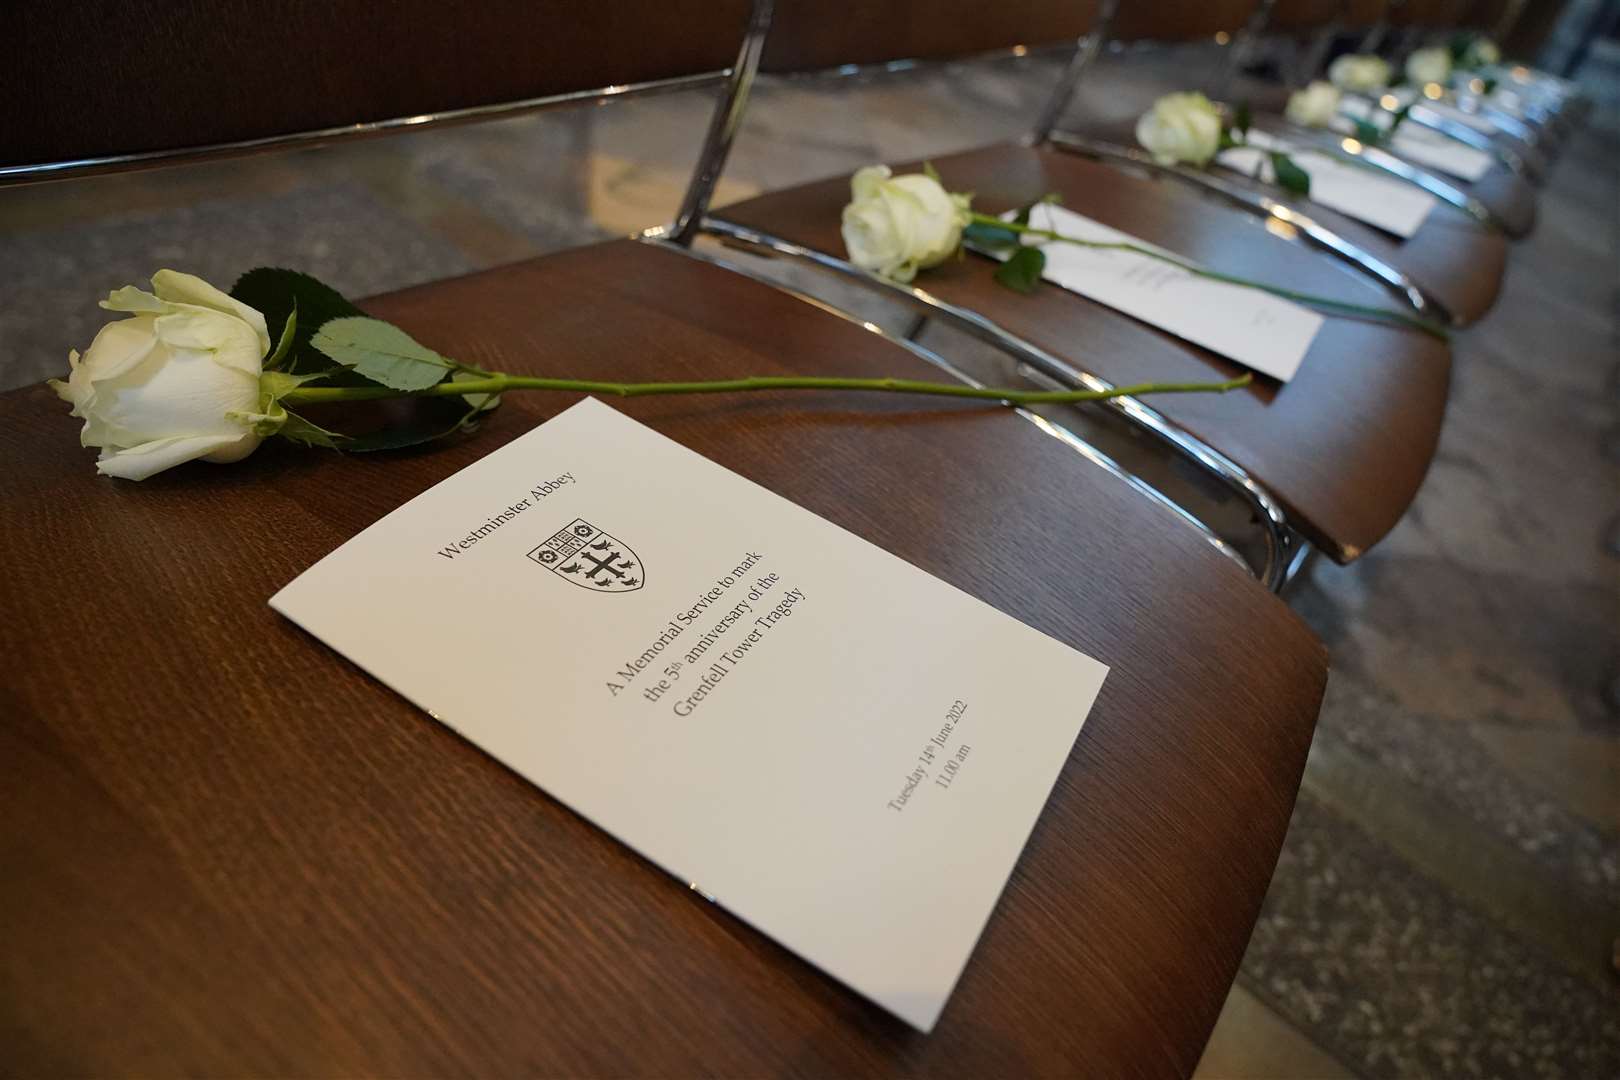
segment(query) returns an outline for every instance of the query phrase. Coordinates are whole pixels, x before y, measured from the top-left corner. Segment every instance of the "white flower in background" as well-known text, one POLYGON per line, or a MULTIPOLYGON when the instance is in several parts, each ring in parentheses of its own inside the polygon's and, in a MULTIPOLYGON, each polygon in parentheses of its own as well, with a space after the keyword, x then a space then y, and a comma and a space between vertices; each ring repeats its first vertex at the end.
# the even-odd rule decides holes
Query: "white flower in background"
POLYGON ((1499 47, 1492 39, 1484 37, 1476 37, 1469 45, 1464 57, 1463 66, 1472 69, 1497 65, 1501 60, 1501 53, 1499 47))
POLYGON ((1309 127, 1327 127, 1338 114, 1342 92, 1330 82, 1318 80, 1291 95, 1286 105, 1285 116, 1290 122, 1309 127))
POLYGON ((1405 71, 1408 80, 1414 84, 1443 83, 1449 78, 1451 70, 1451 59, 1449 51, 1444 46, 1415 50, 1406 60, 1405 71))
POLYGON ((270 346, 264 316, 194 276, 163 269, 151 278, 155 295, 129 285, 114 292, 100 306, 132 316, 105 324, 83 357, 71 350, 69 379, 49 383, 73 407, 72 414, 85 420, 80 443, 101 448, 97 469, 101 474, 137 480, 198 457, 217 463, 235 462, 253 452, 262 438, 252 430, 260 399, 260 373, 270 346))
POLYGON ((887 166, 862 167, 851 179, 852 201, 843 209, 841 233, 851 260, 858 266, 900 282, 911 282, 918 270, 939 264, 958 250, 963 229, 968 223, 969 196, 947 193, 935 176, 921 173, 894 176, 887 166))
POLYGON ((1219 150, 1223 125, 1219 112, 1204 94, 1196 92, 1179 92, 1162 96, 1137 122, 1135 132, 1137 140, 1161 165, 1184 163, 1200 166, 1207 164, 1219 150))
POLYGON ((1369 92, 1379 90, 1388 84, 1391 74, 1389 63, 1372 54, 1354 54, 1342 56, 1333 61, 1328 70, 1329 81, 1341 90, 1355 92, 1369 92))

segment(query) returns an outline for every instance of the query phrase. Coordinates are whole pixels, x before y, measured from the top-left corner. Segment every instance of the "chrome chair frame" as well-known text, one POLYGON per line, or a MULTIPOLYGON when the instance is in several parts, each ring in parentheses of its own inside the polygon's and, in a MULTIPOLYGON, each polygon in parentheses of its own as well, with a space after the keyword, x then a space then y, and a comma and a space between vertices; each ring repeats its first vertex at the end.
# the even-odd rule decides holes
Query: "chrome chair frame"
MULTIPOLYGON (((986 385, 950 363, 941 354, 916 342, 912 335, 895 334, 823 300, 775 280, 752 269, 661 234, 660 228, 642 233, 643 239, 763 284, 879 336, 965 384, 981 388, 986 385)), ((1151 485, 1129 472, 1104 452, 1061 425, 1030 409, 1014 406, 1014 412, 1058 440, 1200 532, 1209 544, 1249 571, 1247 560, 1205 523, 1151 485)), ((1297 552, 1279 563, 1281 574, 1273 591, 1280 591, 1301 563, 1297 552)), ((1078 389, 1099 389, 1112 388, 1102 380, 1076 373, 1074 381, 1062 385, 1078 389)), ((1121 398, 1108 400, 1126 402, 1146 409, 1133 399, 1121 398)), ((742 240, 749 230, 736 229, 737 239, 742 240)))
MULTIPOLYGON (((1130 166, 1194 186, 1255 216, 1282 237, 1328 253, 1382 286, 1417 314, 1449 324, 1452 315, 1411 277, 1363 247, 1300 210, 1227 181, 1212 170, 1163 165, 1137 149, 1057 128, 1084 75, 1103 45, 1101 40, 1076 51, 1041 115, 1041 119, 1028 141, 1034 146, 1047 146, 1099 160, 1130 166)), ((1404 181, 1418 184, 1487 224, 1495 226, 1486 207, 1439 179, 1401 161, 1399 169, 1383 168, 1404 181)), ((1272 2, 1262 3, 1233 42, 1223 78, 1228 80, 1246 42, 1263 31, 1272 2)), ((1118 1, 1105 5, 1094 36, 1106 37, 1118 1)), ((1343 158, 1339 146, 1317 143, 1312 147, 1343 158)), ((1149 48, 1152 43, 1131 43, 1149 48)))
MULTIPOLYGON (((892 282, 860 268, 842 258, 716 218, 705 219, 704 232, 727 243, 764 252, 814 266, 930 316, 1011 357, 1035 377, 1057 388, 1102 391, 1114 389, 1116 385, 1068 362, 1014 334, 979 313, 944 300, 914 285, 892 282)), ((1250 571, 1269 588, 1278 592, 1285 582, 1298 539, 1276 499, 1237 463, 1181 428, 1136 397, 1123 396, 1093 403, 1149 434, 1192 463, 1247 505, 1261 529, 1265 555, 1261 566, 1250 571)), ((1230 546, 1216 536, 1212 528, 1178 505, 1178 512, 1193 522, 1226 553, 1234 554, 1230 546)), ((642 235, 651 240, 662 240, 656 229, 642 235)), ((943 369, 970 382, 948 363, 943 369)), ((1065 442, 1079 438, 1065 429, 1065 442)), ((1154 489, 1156 498, 1170 502, 1168 497, 1154 489)), ((1043 417, 1042 426, 1056 429, 1043 417)), ((1135 484, 1152 487, 1136 477, 1135 484)))
MULTIPOLYGON (((1429 129, 1455 141, 1488 154, 1516 174, 1539 184, 1545 177, 1545 164, 1502 144, 1490 136, 1454 119, 1444 116, 1420 101, 1415 101, 1407 111, 1407 121, 1429 129)), ((1347 92, 1346 96, 1358 99, 1391 116, 1396 113, 1379 97, 1347 92)))
POLYGON ((1273 220, 1285 227, 1274 231, 1285 239, 1301 237, 1316 247, 1344 261, 1382 285, 1415 312, 1445 325, 1455 321, 1441 303, 1407 274, 1299 210, 1291 208, 1266 195, 1234 183, 1215 172, 1178 165, 1162 165, 1141 149, 1116 145, 1060 131, 1050 134, 1048 145, 1093 159, 1137 168, 1190 183, 1258 217, 1273 220))
MULTIPOLYGON (((1162 166, 1128 148, 1069 131, 1057 132, 1057 124, 1071 102, 1084 71, 1091 65, 1103 42, 1087 50, 1077 50, 1042 114, 1043 119, 1030 138, 1033 145, 1050 145, 1090 156, 1132 156, 1134 165, 1196 185, 1259 216, 1296 228, 1295 239, 1329 252, 1380 283, 1419 312, 1435 318, 1444 311, 1410 279, 1352 241, 1313 221, 1309 230, 1298 229, 1294 220, 1274 214, 1275 199, 1233 198, 1230 186, 1207 171, 1162 166), (1430 306, 1416 302, 1419 297, 1430 306)), ((1488 227, 1499 230, 1502 226, 1486 205, 1441 176, 1381 148, 1368 146, 1360 141, 1288 124, 1290 137, 1308 142, 1311 148, 1345 160, 1357 161, 1421 188, 1488 227)), ((1241 34, 1263 33, 1264 21, 1251 18, 1241 34)), ((1115 2, 1106 6, 1097 32, 1105 35, 1115 2)), ((1266 2, 1257 11, 1268 12, 1273 4, 1266 2)), ((1333 31, 1331 26, 1321 31, 1325 36, 1333 31)), ((1281 235, 1290 235, 1290 229, 1279 229, 1281 235)))
MULTIPOLYGON (((676 223, 640 232, 640 241, 691 250, 698 234, 809 264, 909 305, 1003 352, 1038 376, 1061 388, 1113 390, 1114 384, 1062 360, 973 311, 942 300, 917 287, 884 280, 839 257, 708 216, 707 209, 755 80, 764 37, 769 29, 771 0, 755 0, 754 17, 711 127, 676 223)), ((1254 568, 1207 524, 1073 433, 1028 410, 1019 410, 1047 431, 1106 467, 1171 506, 1225 554, 1238 560, 1272 592, 1280 592, 1301 564, 1298 549, 1305 542, 1289 524, 1277 500, 1241 466, 1134 397, 1118 397, 1095 403, 1159 440, 1248 505, 1261 531, 1264 556, 1260 566, 1254 568)), ((908 70, 934 62, 903 59, 870 66, 847 65, 826 73, 837 77, 908 70)), ((1102 43, 1092 33, 1074 43, 1078 53, 1093 52, 1102 43)), ((966 375, 941 359, 928 360, 954 377, 972 382, 966 375)), ((1027 47, 1017 46, 985 55, 1022 57, 1030 53, 1027 47)), ((749 274, 802 299, 813 299, 761 276, 749 274)), ((734 264, 710 258, 714 264, 741 271, 734 264)), ((833 305, 812 301, 847 318, 833 305)), ((878 333, 882 329, 855 319, 878 333)))
MULTIPOLYGON (((378 135, 520 116, 554 109, 685 90, 720 88, 697 162, 673 222, 633 237, 758 281, 881 336, 963 383, 981 385, 935 352, 737 264, 694 249, 693 240, 702 232, 715 232, 706 212, 742 121, 771 23, 773 0, 752 0, 748 22, 733 65, 711 72, 382 120, 195 147, 0 167, 0 187, 149 168, 282 150, 306 149, 378 135)), ((1019 415, 1199 531, 1206 542, 1253 573, 1246 559, 1202 520, 1071 431, 1030 410, 1018 408, 1019 415)), ((1224 478, 1235 490, 1246 492, 1257 513, 1266 523, 1267 557, 1258 574, 1272 590, 1280 590, 1297 558, 1279 508, 1232 465, 1224 478)), ((1224 458, 1169 426, 1156 412, 1131 399, 1111 399, 1107 405, 1219 471, 1224 458)), ((1088 373, 1073 371, 1051 357, 1050 364, 1038 358, 1060 385, 1109 390, 1111 385, 1088 373)))

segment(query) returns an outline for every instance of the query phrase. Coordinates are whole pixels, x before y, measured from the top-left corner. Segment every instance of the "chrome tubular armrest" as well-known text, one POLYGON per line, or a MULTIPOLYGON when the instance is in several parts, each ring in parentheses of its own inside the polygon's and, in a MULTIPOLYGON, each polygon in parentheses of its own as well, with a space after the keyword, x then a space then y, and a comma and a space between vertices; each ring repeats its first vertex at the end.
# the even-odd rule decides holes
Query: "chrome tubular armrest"
POLYGON ((1444 307, 1407 274, 1301 211, 1265 195, 1232 183, 1213 171, 1180 165, 1162 165, 1140 149, 1120 146, 1065 132, 1054 132, 1048 142, 1056 148, 1100 160, 1121 162, 1195 185, 1259 217, 1273 219, 1288 226, 1282 233, 1327 251, 1378 282, 1418 313, 1446 324, 1454 321, 1444 307))
MULTIPOLYGON (((1065 387, 1093 390, 1112 390, 1114 385, 1061 359, 1015 335, 980 314, 941 299, 918 287, 882 279, 842 259, 733 223, 713 218, 704 220, 703 231, 728 241, 809 263, 937 317, 954 328, 1003 352, 1045 379, 1065 387)), ((1292 553, 1292 533, 1279 503, 1244 468, 1136 398, 1118 397, 1095 402, 1171 447, 1248 505, 1262 530, 1265 552, 1262 566, 1250 570, 1270 590, 1279 591, 1285 581, 1292 553)), ((1171 500, 1178 514, 1195 522, 1206 534, 1213 536, 1213 530, 1171 500)), ((663 230, 651 230, 643 237, 655 241, 663 238, 663 230)), ((1223 540, 1222 549, 1236 555, 1223 540)), ((1155 490, 1154 495, 1163 501, 1168 498, 1155 490)), ((965 377, 946 365, 959 378, 965 377)))
MULTIPOLYGON (((666 227, 657 227, 640 234, 637 238, 761 283, 830 314, 880 336, 965 384, 980 387, 984 385, 911 337, 894 334, 822 300, 725 259, 668 238, 666 227)), ((1205 541, 1250 573, 1254 572, 1242 555, 1206 524, 1155 487, 1128 471, 1112 458, 1071 431, 1026 408, 1014 407, 1020 416, 1063 443, 1198 531, 1205 541)), ((1298 563, 1300 553, 1286 549, 1279 560, 1280 569, 1275 582, 1266 582, 1273 592, 1280 592, 1290 578, 1290 569, 1298 563)), ((705 221, 705 229, 720 223, 705 221)), ((1284 536, 1285 541, 1294 540, 1291 533, 1284 536)))
POLYGON ((1462 111, 1475 114, 1488 121, 1500 131, 1511 136, 1532 147, 1538 147, 1542 141, 1542 134, 1528 122, 1490 103, 1481 97, 1472 98, 1467 104, 1454 92, 1447 92, 1445 101, 1462 111))
POLYGON ((1410 121, 1431 129, 1456 141, 1487 153, 1504 164, 1516 174, 1539 177, 1539 171, 1523 154, 1503 145, 1488 135, 1466 124, 1444 116, 1421 103, 1414 103, 1409 114, 1410 121))
POLYGON ((1290 138, 1297 142, 1345 160, 1360 162, 1420 187, 1452 206, 1466 213, 1487 227, 1501 229, 1501 224, 1485 204, 1435 173, 1417 166, 1380 147, 1372 146, 1353 138, 1285 122, 1285 128, 1290 138))

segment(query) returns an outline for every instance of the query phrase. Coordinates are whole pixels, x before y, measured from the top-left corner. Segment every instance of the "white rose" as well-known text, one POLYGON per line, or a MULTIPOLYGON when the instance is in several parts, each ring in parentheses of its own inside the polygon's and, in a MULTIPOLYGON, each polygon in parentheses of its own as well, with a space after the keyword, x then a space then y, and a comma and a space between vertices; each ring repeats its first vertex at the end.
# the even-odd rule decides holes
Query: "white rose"
POLYGON ((1498 45, 1491 39, 1483 37, 1478 37, 1471 42, 1466 53, 1467 66, 1472 69, 1494 66, 1500 62, 1501 54, 1498 45))
POLYGON ((264 316, 194 276, 163 269, 151 278, 156 296, 129 285, 112 293, 100 306, 132 316, 106 324, 99 332, 85 355, 71 350, 69 379, 49 381, 56 392, 73 406, 72 415, 85 420, 80 443, 101 448, 97 469, 101 474, 137 480, 198 457, 217 463, 235 462, 253 451, 262 438, 251 430, 260 398, 259 377, 270 346, 264 316))
POLYGON ((1286 118, 1293 123, 1309 127, 1327 127, 1337 115, 1340 103, 1341 91, 1329 82, 1318 80, 1310 83, 1307 87, 1292 94, 1288 100, 1285 111, 1286 118))
POLYGON ((1391 72, 1389 64, 1379 57, 1369 54, 1344 55, 1333 61, 1328 70, 1329 82, 1342 90, 1356 92, 1367 92, 1381 89, 1388 84, 1391 72))
POLYGON ((1162 96, 1137 122, 1135 132, 1137 140, 1161 164, 1187 163, 1199 166, 1207 164, 1219 149, 1223 125, 1219 112, 1203 93, 1181 92, 1162 96))
POLYGON ((968 215, 969 196, 948 194, 935 177, 919 173, 895 177, 887 166, 863 167, 852 176, 852 201, 843 209, 841 233, 851 260, 858 266, 900 282, 911 282, 919 269, 936 266, 958 250, 968 215))
POLYGON ((1441 47, 1416 50, 1406 59, 1405 70, 1408 81, 1420 85, 1431 83, 1444 83, 1449 77, 1451 70, 1451 59, 1448 49, 1441 47))

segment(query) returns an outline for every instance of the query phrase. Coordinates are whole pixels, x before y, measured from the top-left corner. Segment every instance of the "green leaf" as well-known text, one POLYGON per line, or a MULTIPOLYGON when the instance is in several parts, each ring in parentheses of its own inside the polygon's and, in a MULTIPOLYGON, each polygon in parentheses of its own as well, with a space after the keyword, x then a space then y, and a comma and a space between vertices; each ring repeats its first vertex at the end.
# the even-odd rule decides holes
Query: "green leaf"
POLYGON ((292 441, 305 445, 335 449, 343 448, 348 441, 348 437, 336 432, 328 430, 297 414, 288 411, 278 434, 292 441))
POLYGON ((328 320, 313 337, 311 343, 319 352, 371 380, 393 389, 412 391, 425 389, 443 380, 453 368, 452 362, 417 342, 402 330, 386 322, 361 315, 328 320))
POLYGON ((261 374, 259 381, 261 408, 281 399, 293 390, 309 382, 321 377, 319 373, 310 373, 299 375, 284 372, 266 371, 261 374))
POLYGON ((1017 211, 1013 219, 1014 223, 1023 226, 1028 226, 1030 222, 1031 214, 1035 204, 1024 206, 1024 207, 1017 211))
POLYGON ((980 251, 997 252, 1017 247, 1021 244, 1019 234, 1011 229, 980 222, 973 222, 963 230, 963 243, 980 251))
POLYGON ((1390 124, 1383 136, 1385 139, 1392 137, 1401 124, 1406 121, 1414 102, 1406 105, 1396 112, 1395 112, 1390 124))
POLYGON ((1041 283, 1041 275, 1046 262, 1046 256, 1040 248, 1035 246, 1023 246, 999 266, 994 274, 994 280, 1006 287, 1023 294, 1032 293, 1041 283))
POLYGON ((923 174, 937 183, 943 188, 943 180, 931 161, 924 161, 922 168, 923 174))
POLYGON ((1236 107, 1231 127, 1246 137, 1252 123, 1252 112, 1250 104, 1246 101, 1240 101, 1236 107))
POLYGON ((1285 190, 1301 196, 1308 196, 1310 189, 1310 178, 1308 173, 1300 167, 1285 153, 1273 152, 1270 156, 1277 184, 1285 190))
POLYGON ((260 267, 243 274, 229 292, 232 297, 264 314, 271 339, 278 342, 277 353, 290 321, 293 325, 291 339, 277 369, 298 373, 328 368, 330 363, 310 345, 313 335, 330 319, 364 314, 334 290, 309 275, 288 269, 260 267))
POLYGON ((1448 43, 1448 50, 1454 65, 1461 61, 1469 52, 1472 47, 1474 36, 1468 33, 1459 33, 1452 36, 1448 43))
POLYGON ((297 308, 295 302, 284 323, 276 346, 263 365, 263 370, 273 373, 286 359, 292 346, 297 326, 297 308))
POLYGON ((1377 145, 1383 137, 1384 133, 1376 124, 1364 119, 1355 119, 1353 122, 1355 126, 1356 138, 1363 143, 1369 145, 1377 145))
POLYGON ((366 452, 400 449, 429 442, 474 429, 481 414, 494 406, 494 402, 486 401, 480 404, 469 404, 469 399, 453 397, 410 398, 392 404, 402 408, 404 415, 393 418, 385 427, 373 432, 353 437, 345 437, 339 448, 347 451, 366 452))
POLYGON ((1494 78, 1484 78, 1482 81, 1483 86, 1482 91, 1483 96, 1488 97, 1493 94, 1498 85, 1498 80, 1494 78))

